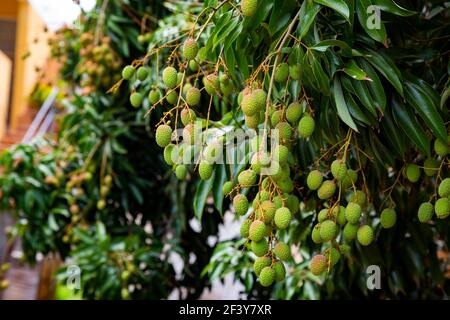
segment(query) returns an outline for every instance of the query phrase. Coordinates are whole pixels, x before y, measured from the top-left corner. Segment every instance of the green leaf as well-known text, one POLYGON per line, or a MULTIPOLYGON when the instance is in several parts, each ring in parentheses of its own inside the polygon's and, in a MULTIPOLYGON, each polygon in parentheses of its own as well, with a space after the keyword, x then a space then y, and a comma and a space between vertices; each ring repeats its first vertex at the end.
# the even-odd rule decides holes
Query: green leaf
POLYGON ((222 215, 223 211, 223 193, 222 188, 227 178, 226 168, 225 164, 217 164, 215 170, 216 174, 215 175, 214 181, 212 189, 214 201, 214 204, 216 208, 222 215))
POLYGON ((368 7, 375 8, 373 0, 356 0, 356 10, 359 22, 368 35, 373 39, 386 45, 386 39, 387 37, 385 27, 380 18, 380 26, 372 25, 375 24, 376 14, 377 13, 368 11, 368 7))
POLYGON ((333 46, 336 46, 341 48, 344 54, 344 56, 348 56, 349 58, 352 54, 351 52, 351 48, 346 42, 338 40, 330 39, 329 39, 327 40, 321 41, 312 46, 311 49, 317 51, 324 52, 329 48, 333 46))
POLYGON ((406 150, 406 144, 403 138, 404 138, 403 133, 399 132, 398 128, 395 123, 390 112, 386 112, 381 122, 382 130, 384 133, 384 135, 387 139, 392 145, 398 156, 403 157, 406 150))
POLYGON ((385 93, 384 88, 379 78, 377 73, 371 66, 367 61, 361 58, 358 58, 358 63, 371 79, 372 81, 366 83, 372 94, 376 107, 380 109, 384 112, 386 105, 386 97, 385 93))
POLYGON ((418 12, 411 11, 400 6, 393 1, 391 0, 374 0, 375 4, 382 10, 399 16, 410 16, 415 14, 418 12))
POLYGON ((358 132, 358 131, 357 127, 352 118, 348 110, 347 105, 344 98, 340 81, 337 77, 334 78, 333 89, 333 95, 334 99, 337 109, 339 117, 346 123, 349 127, 358 132))
POLYGON ((330 94, 330 81, 328 77, 323 69, 321 64, 319 60, 313 54, 310 58, 310 62, 312 67, 313 74, 319 89, 320 89, 321 93, 327 96, 331 95, 330 94))
POLYGON ((322 6, 315 4, 313 4, 309 1, 303 1, 301 8, 299 20, 300 22, 298 27, 299 37, 301 39, 307 34, 317 14, 320 10, 322 6))
POLYGON ((406 81, 405 80, 406 98, 410 105, 411 104, 433 133, 435 137, 440 139, 445 142, 447 138, 447 134, 444 122, 439 114, 438 110, 438 106, 434 105, 432 98, 430 98, 422 88, 410 82, 406 81))
POLYGON ((362 122, 367 125, 376 127, 377 125, 377 121, 368 113, 363 112, 359 106, 357 104, 350 93, 350 92, 346 91, 344 94, 346 103, 350 113, 354 119, 355 119, 362 122))
POLYGON ((440 104, 441 109, 443 108, 446 102, 450 96, 450 86, 447 86, 443 92, 441 97, 440 104))
POLYGON ((347 74, 354 79, 359 80, 371 80, 363 70, 358 66, 354 60, 350 60, 344 68, 343 71, 347 74))
POLYGON ((195 195, 193 201, 194 212, 197 219, 201 222, 204 208, 208 195, 212 188, 214 180, 215 180, 215 169, 210 179, 206 180, 200 180, 197 187, 195 195))
POLYGON ((376 107, 373 102, 373 99, 366 84, 366 82, 357 81, 352 79, 351 82, 354 89, 359 99, 367 110, 376 118, 377 116, 376 107))
POLYGON ((349 8, 346 3, 342 0, 314 0, 314 2, 315 2, 328 7, 336 11, 341 15, 348 21, 350 21, 349 18, 349 8))

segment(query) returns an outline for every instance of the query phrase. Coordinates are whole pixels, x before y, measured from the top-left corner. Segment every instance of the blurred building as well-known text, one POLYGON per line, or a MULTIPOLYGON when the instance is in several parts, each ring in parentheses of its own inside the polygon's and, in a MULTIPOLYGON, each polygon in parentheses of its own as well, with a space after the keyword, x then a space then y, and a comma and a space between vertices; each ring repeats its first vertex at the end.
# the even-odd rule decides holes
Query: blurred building
POLYGON ((40 72, 46 65, 49 55, 48 40, 51 35, 48 31, 43 20, 27 0, 2 0, 0 7, 0 150, 19 141, 27 129, 34 116, 35 110, 28 109, 28 98, 40 76, 40 72))

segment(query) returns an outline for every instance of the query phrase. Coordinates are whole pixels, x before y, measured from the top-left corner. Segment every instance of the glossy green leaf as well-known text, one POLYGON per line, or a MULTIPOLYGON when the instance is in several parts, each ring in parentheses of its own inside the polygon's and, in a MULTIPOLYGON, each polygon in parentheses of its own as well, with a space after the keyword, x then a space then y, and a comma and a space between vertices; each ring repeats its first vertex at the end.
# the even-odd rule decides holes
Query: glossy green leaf
POLYGON ((380 17, 379 21, 375 10, 374 1, 372 0, 357 0, 356 3, 356 10, 359 22, 368 35, 373 39, 384 44, 386 43, 386 39, 387 37, 385 27, 380 17))
POLYGON ((416 12, 412 11, 409 10, 402 7, 397 4, 392 0, 374 0, 374 2, 381 10, 400 16, 410 16, 416 14, 416 12))
POLYGON ((367 61, 361 58, 357 58, 358 63, 367 74, 372 81, 365 83, 371 92, 376 107, 384 111, 386 107, 386 96, 384 88, 379 78, 377 73, 367 61))
POLYGON ((343 69, 344 72, 351 77, 356 80, 371 80, 365 72, 358 66, 354 60, 350 60, 343 69))
POLYGON ((338 78, 336 77, 334 78, 333 87, 333 96, 334 100, 338 113, 339 116, 349 127, 358 132, 358 129, 351 116, 348 110, 342 90, 341 84, 338 78))
POLYGON ((300 22, 298 27, 299 37, 301 39, 307 34, 316 16, 320 10, 322 6, 315 4, 313 4, 309 1, 304 1, 302 4, 300 14, 300 19, 299 17, 300 22))
POLYGON ((314 2, 315 2, 328 7, 334 10, 344 17, 348 22, 349 20, 349 8, 346 3, 342 0, 314 0, 314 2))
POLYGON ((357 96, 362 103, 365 108, 376 118, 377 117, 377 113, 375 103, 374 105, 373 100, 369 90, 366 84, 367 82, 358 81, 358 80, 351 79, 351 82, 357 96))

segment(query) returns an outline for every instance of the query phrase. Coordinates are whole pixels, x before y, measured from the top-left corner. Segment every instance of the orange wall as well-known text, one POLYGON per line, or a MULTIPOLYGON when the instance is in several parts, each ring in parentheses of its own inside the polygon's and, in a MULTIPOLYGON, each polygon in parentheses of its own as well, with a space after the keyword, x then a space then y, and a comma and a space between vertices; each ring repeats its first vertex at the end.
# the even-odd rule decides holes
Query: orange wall
POLYGON ((17 16, 18 10, 18 5, 17 0, 1 0, 0 11, 0 17, 5 17, 14 18, 17 16))

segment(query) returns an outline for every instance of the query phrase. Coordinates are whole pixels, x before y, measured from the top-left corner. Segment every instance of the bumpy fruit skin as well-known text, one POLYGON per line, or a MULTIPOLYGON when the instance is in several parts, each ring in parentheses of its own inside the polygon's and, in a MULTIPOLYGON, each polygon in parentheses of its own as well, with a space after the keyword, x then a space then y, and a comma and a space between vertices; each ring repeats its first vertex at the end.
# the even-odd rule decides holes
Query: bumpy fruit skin
POLYGON ((133 107, 137 108, 141 106, 143 99, 144 98, 142 94, 138 92, 134 92, 136 93, 131 94, 130 98, 130 102, 133 107))
POLYGON ((351 196, 350 197, 349 202, 355 202, 361 206, 362 208, 365 204, 366 202, 366 197, 365 193, 360 190, 356 190, 356 192, 353 192, 351 196))
POLYGON ((286 203, 286 207, 290 210, 292 214, 296 214, 299 210, 300 202, 297 196, 290 194, 287 199, 286 203))
POLYGON ((238 181, 242 188, 248 188, 254 185, 256 182, 257 177, 255 172, 251 169, 249 169, 242 171, 238 176, 238 181))
POLYGON ((234 187, 234 185, 232 181, 229 181, 225 182, 222 188, 223 195, 225 196, 229 194, 230 194, 234 187))
POLYGON ((383 210, 380 217, 380 222, 382 227, 386 229, 392 228, 395 225, 397 217, 395 210, 394 210, 390 208, 387 208, 383 210))
POLYGON ((281 164, 288 162, 289 150, 286 146, 282 145, 277 145, 274 149, 272 153, 273 158, 279 162, 281 164))
POLYGON ((189 38, 185 41, 183 49, 183 54, 186 60, 194 60, 197 55, 199 49, 198 47, 198 43, 193 38, 189 38))
POLYGON ((172 137, 172 130, 170 126, 166 125, 161 125, 157 128, 155 136, 157 145, 163 148, 167 146, 170 142, 172 137))
POLYGON ((310 137, 313 133, 315 128, 315 123, 314 119, 311 116, 307 115, 303 116, 299 123, 298 128, 298 132, 299 136, 305 138, 305 139, 310 137))
POLYGON ((292 135, 292 128, 289 124, 289 123, 282 121, 277 124, 275 128, 277 129, 279 134, 279 138, 283 141, 288 140, 290 140, 292 135))
POLYGON ((310 269, 313 274, 317 276, 318 275, 322 274, 327 268, 327 263, 328 265, 327 259, 324 255, 320 254, 318 254, 313 257, 310 262, 310 269))
POLYGON ((256 95, 252 93, 245 95, 242 100, 241 105, 242 110, 246 116, 252 116, 256 114, 259 110, 258 99, 256 95))
POLYGON ((333 196, 336 190, 336 183, 335 185, 334 181, 328 180, 326 182, 325 180, 317 191, 317 196, 318 194, 319 199, 324 200, 328 199, 333 196))
POLYGON ((445 197, 449 197, 450 195, 450 178, 445 178, 444 181, 443 179, 439 185, 438 192, 439 196, 443 198, 445 197))
POLYGON ((181 110, 181 121, 184 126, 186 126, 191 123, 195 122, 197 118, 194 110, 188 108, 181 110))
POLYGON ((199 66, 198 62, 194 60, 190 60, 189 63, 189 69, 193 72, 194 72, 198 71, 199 67, 199 66))
POLYGON ((269 250, 269 246, 267 242, 268 241, 263 240, 262 241, 256 242, 252 241, 251 245, 252 251, 257 257, 261 257, 267 254, 268 250, 269 250))
POLYGON ((358 176, 356 171, 352 169, 348 169, 347 172, 347 173, 344 178, 341 182, 341 185, 343 189, 347 189, 355 184, 357 180, 358 176))
POLYGON ((249 239, 253 241, 258 242, 262 240, 266 234, 266 227, 263 221, 258 220, 254 220, 250 226, 249 235, 249 239))
POLYGON ((364 225, 360 227, 357 232, 357 239, 360 244, 364 246, 367 246, 371 244, 374 238, 374 234, 372 229, 371 227, 367 225, 364 225))
POLYGON ((194 125, 190 123, 184 127, 182 132, 183 140, 186 144, 193 145, 195 142, 195 138, 196 138, 195 134, 195 130, 194 125))
POLYGON ((277 68, 275 74, 275 81, 279 83, 283 83, 287 81, 289 74, 289 67, 287 63, 281 63, 277 68))
POLYGON ((259 276, 263 268, 270 266, 272 261, 271 260, 269 257, 260 257, 256 259, 253 266, 255 274, 258 276, 259 276))
POLYGON ((213 165, 210 164, 206 162, 202 162, 199 166, 199 174, 201 179, 203 180, 207 180, 211 178, 213 170, 213 165))
POLYGON ((268 287, 273 284, 273 283, 275 280, 275 271, 273 268, 269 267, 264 267, 261 271, 259 278, 260 284, 264 287, 268 287))
POLYGON ((271 122, 272 126, 276 126, 277 124, 281 122, 284 116, 284 110, 275 110, 272 115, 271 118, 271 122))
POLYGON ((292 217, 292 215, 289 209, 285 207, 284 207, 277 209, 274 217, 274 221, 277 228, 282 229, 286 229, 289 225, 291 221, 292 217))
POLYGON ((254 129, 258 128, 260 121, 260 117, 259 113, 257 113, 252 116, 245 116, 245 123, 249 128, 254 129))
POLYGON ((353 202, 349 202, 347 206, 345 212, 345 216, 347 221, 351 224, 355 224, 360 221, 359 220, 361 216, 361 206, 358 204, 353 202))
POLYGON ((207 76, 206 76, 203 81, 204 81, 204 87, 208 94, 212 95, 219 91, 220 85, 219 79, 217 75, 215 74, 211 74, 207 76))
POLYGON ((420 177, 420 168, 415 164, 409 164, 406 169, 406 174, 407 178, 410 182, 414 183, 418 181, 420 177))
POLYGON ((241 6, 242 14, 245 16, 249 17, 254 15, 257 9, 258 5, 258 1, 256 0, 242 0, 241 2, 241 6))
POLYGON ((321 225, 320 223, 316 225, 315 225, 312 231, 311 236, 312 239, 314 243, 318 244, 322 243, 322 238, 321 240, 320 231, 321 225))
POLYGON ((163 82, 167 87, 172 89, 176 87, 178 82, 178 75, 176 69, 172 67, 166 67, 163 71, 163 82))
POLYGON ((237 214, 241 215, 245 215, 247 212, 249 207, 249 203, 247 198, 245 195, 239 194, 233 198, 233 206, 237 214))
POLYGON ((276 207, 270 200, 266 200, 261 203, 257 209, 257 217, 261 220, 263 220, 266 224, 270 224, 274 217, 276 211, 276 207))
POLYGON ((418 218, 421 223, 425 223, 431 220, 433 215, 434 209, 433 205, 431 203, 427 202, 421 204, 418 210, 418 218))
POLYGON ((324 253, 325 257, 331 262, 331 266, 335 266, 339 261, 341 256, 339 251, 335 248, 334 247, 332 248, 328 248, 324 253))
POLYGON ((273 251, 276 257, 283 261, 287 261, 291 256, 291 254, 290 249, 288 245, 282 242, 278 242, 275 246, 273 251))
POLYGON ((161 98, 161 94, 159 90, 155 89, 151 89, 148 96, 149 101, 152 105, 156 104, 161 98))
POLYGON ((129 65, 125 67, 124 67, 122 71, 122 78, 126 80, 130 80, 133 76, 135 73, 135 67, 129 65))
POLYGON ((347 223, 344 228, 343 231, 343 239, 348 242, 353 241, 356 237, 359 226, 360 225, 356 224, 347 223))
POLYGON ((261 111, 265 110, 267 95, 267 93, 262 89, 255 89, 252 94, 255 96, 257 103, 258 110, 261 111))
POLYGON ((435 210, 436 216, 440 219, 444 219, 450 215, 450 203, 448 198, 441 198, 437 200, 435 204, 435 210))
POLYGON ((149 74, 149 70, 148 67, 142 66, 143 67, 139 67, 136 74, 139 81, 145 81, 147 78, 149 74))
POLYGON ((341 160, 334 160, 331 165, 331 172, 334 178, 339 181, 343 180, 347 173, 347 168, 345 162, 341 160))
POLYGON ((332 240, 335 238, 337 231, 337 227, 334 221, 330 220, 326 220, 321 223, 320 232, 320 236, 322 240, 324 242, 332 240))
POLYGON ((280 261, 278 261, 274 263, 273 268, 275 271, 275 277, 276 281, 283 281, 285 278, 286 274, 286 270, 284 264, 280 261))
POLYGON ((286 111, 286 118, 291 125, 297 125, 301 117, 302 113, 302 105, 297 101, 293 102, 288 106, 288 107, 286 111))
POLYGON ((175 173, 178 179, 180 180, 184 180, 186 178, 187 174, 187 169, 185 165, 178 165, 176 168, 175 173))
POLYGON ((201 95, 200 90, 197 88, 193 87, 189 89, 186 95, 186 101, 189 106, 196 106, 200 103, 201 95))
POLYGON ((307 185, 310 190, 317 190, 321 186, 323 181, 323 177, 322 173, 318 170, 314 170, 310 172, 307 177, 307 185))
POLYGON ((439 166, 439 162, 436 159, 432 158, 427 158, 424 162, 423 166, 424 168, 424 173, 428 176, 430 177, 436 175, 438 171, 439 166))
POLYGON ((437 155, 444 157, 448 154, 449 150, 448 142, 447 144, 445 141, 441 141, 440 139, 436 139, 434 145, 434 149, 437 155))
POLYGON ((249 235, 249 229, 252 222, 251 220, 247 219, 241 224, 240 230, 240 234, 242 238, 247 238, 249 235))
POLYGON ((178 99, 178 95, 176 91, 175 90, 171 90, 166 96, 166 100, 169 104, 174 105, 177 103, 178 99))

